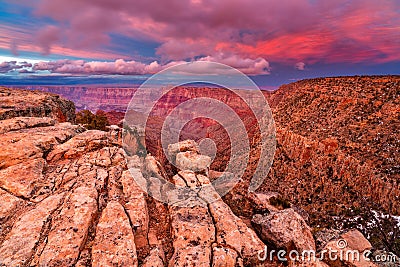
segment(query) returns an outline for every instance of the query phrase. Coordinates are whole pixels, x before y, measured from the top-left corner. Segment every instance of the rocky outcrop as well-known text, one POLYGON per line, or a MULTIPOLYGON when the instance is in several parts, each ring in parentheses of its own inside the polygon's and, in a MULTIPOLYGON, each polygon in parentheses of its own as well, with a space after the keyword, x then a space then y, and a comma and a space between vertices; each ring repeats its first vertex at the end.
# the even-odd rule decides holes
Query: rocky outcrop
POLYGON ((331 241, 326 245, 324 249, 328 251, 338 251, 338 255, 345 255, 341 257, 337 257, 337 259, 331 259, 334 257, 326 257, 325 261, 332 266, 343 266, 341 265, 360 267, 376 267, 377 265, 373 262, 371 260, 368 256, 372 256, 372 252, 370 252, 372 247, 369 241, 365 239, 363 235, 357 230, 351 230, 347 232, 342 234, 339 239, 335 239, 331 241), (369 251, 366 255, 365 251, 369 251))
MULTIPOLYGON (((295 206, 282 200, 282 196, 275 192, 263 193, 253 193, 240 191, 242 198, 246 198, 254 214, 252 224, 246 222, 245 218, 236 216, 229 206, 221 199, 215 199, 211 196, 217 191, 211 186, 209 178, 192 170, 181 170, 173 178, 174 185, 180 188, 190 188, 191 192, 182 190, 182 194, 172 195, 175 201, 170 209, 174 238, 174 248, 175 252, 169 266, 179 265, 184 258, 190 263, 199 263, 191 257, 196 250, 198 257, 204 261, 206 266, 210 264, 208 255, 212 255, 212 266, 234 266, 262 264, 263 265, 276 264, 274 256, 268 261, 259 260, 266 245, 270 249, 282 249, 287 252, 295 250, 300 254, 304 251, 316 251, 315 242, 310 228, 301 215, 294 211, 295 206)), ((196 149, 196 145, 186 141, 169 146, 169 154, 178 156, 181 151, 196 149)), ((311 262, 303 261, 291 262, 292 266, 328 266, 319 260, 315 259, 311 262)), ((219 175, 214 171, 210 171, 211 176, 219 175)), ((238 190, 238 185, 234 190, 238 190)))
MULTIPOLYGON (((306 214, 283 198, 285 193, 266 192, 246 192, 246 180, 241 180, 231 193, 222 199, 218 194, 212 183, 221 173, 213 171, 210 157, 201 154, 198 144, 192 140, 169 145, 168 153, 178 168, 165 165, 158 157, 150 155, 142 157, 125 153, 121 146, 120 130, 115 128, 107 132, 88 130, 55 117, 51 111, 47 117, 25 117, 31 114, 0 120, 0 144, 3 148, 0 153, 0 266, 258 266, 280 266, 282 262, 275 257, 270 260, 262 261, 259 257, 266 245, 274 249, 292 249, 303 250, 316 248, 306 219, 306 214), (168 205, 161 201, 169 201, 168 205)), ((348 240, 348 244, 367 244, 361 234, 341 233, 341 238, 348 240)), ((321 262, 289 262, 290 266, 326 266, 321 262)), ((39 101, 31 104, 38 105, 34 110, 45 110, 46 104, 39 101)), ((335 153, 335 142, 327 142, 329 153, 335 153)), ((324 247, 330 246, 330 239, 324 243, 324 247)), ((226 183, 232 177, 226 173, 226 183)), ((326 262, 335 267, 335 262, 326 262)))
POLYGON ((60 98, 58 95, 46 93, 32 91, 18 90, 14 90, 3 87, 0 87, 0 96, 1 100, 0 109, 0 120, 8 119, 18 117, 51 117, 56 119, 61 122, 75 122, 75 106, 73 102, 60 98))
POLYGON ((291 208, 275 212, 269 215, 265 215, 257 214, 253 216, 252 221, 253 224, 260 234, 261 237, 264 241, 275 244, 278 248, 283 248, 289 251, 294 249, 301 253, 305 250, 316 250, 315 243, 310 227, 305 222, 302 217, 291 208))
POLYGON ((397 141, 400 137, 397 130, 399 123, 398 113, 400 80, 398 76, 355 77, 310 79, 283 86, 269 97, 277 128, 277 147, 272 168, 260 191, 277 191, 292 202, 306 210, 310 216, 310 223, 314 227, 349 229, 356 227, 371 239, 377 248, 400 251, 394 241, 400 238, 396 219, 388 219, 387 224, 374 218, 372 209, 387 214, 400 215, 400 195, 398 162, 400 147, 397 141), (386 241, 382 231, 389 235, 393 233, 397 236, 386 241))
MULTIPOLYGON (((124 178, 123 171, 127 169, 123 150, 116 144, 116 139, 112 132, 87 131, 79 126, 61 122, 49 112, 47 117, 40 118, 32 117, 19 117, 2 120, 0 126, 2 133, 0 140, 4 148, 0 154, 1 161, 0 174, 0 218, 1 222, 0 233, 0 266, 114 266, 118 264, 122 266, 138 264, 136 245, 149 246, 134 239, 139 235, 147 241, 146 222, 138 219, 148 215, 144 195, 128 186, 133 180, 124 178), (141 207, 138 203, 145 203, 141 207)), ((46 99, 49 95, 33 92, 24 92, 26 99, 46 99)), ((25 105, 38 105, 32 110, 46 110, 48 102, 37 102, 25 105)))
POLYGON ((209 195, 217 195, 208 178, 201 174, 197 174, 191 170, 184 170, 174 177, 174 182, 176 186, 183 188, 187 187, 193 190, 194 194, 190 196, 185 200, 171 205, 170 210, 174 240, 173 242, 175 253, 168 266, 193 266, 209 266, 213 263, 213 266, 235 266, 244 262, 247 264, 261 263, 257 257, 259 251, 263 250, 264 244, 257 236, 254 231, 232 212, 228 205, 220 199, 216 200, 209 195))
MULTIPOLYGON (((108 132, 93 130, 88 131, 79 126, 60 122, 49 113, 49 118, 19 117, 2 120, 0 124, 2 133, 0 141, 4 148, 1 152, 0 187, 0 266, 185 266, 189 265, 214 266, 234 266, 257 261, 257 251, 263 249, 263 244, 251 228, 234 215, 227 204, 220 200, 209 205, 202 198, 208 196, 203 191, 187 206, 167 206, 149 197, 144 189, 158 178, 170 179, 181 186, 201 189, 205 184, 211 189, 207 176, 184 169, 173 179, 168 177, 157 159, 151 156, 142 159, 124 154, 115 136, 115 130, 108 132), (129 159, 127 165, 125 155, 129 159)), ((179 143, 175 156, 190 151, 179 143)), ((181 168, 196 166, 196 162, 189 162, 181 168)), ((158 192, 165 194, 162 182, 158 192)), ((196 151, 194 158, 205 158, 196 151)), ((192 140, 186 143, 198 146, 192 140)), ((204 174, 204 168, 196 168, 204 174)))

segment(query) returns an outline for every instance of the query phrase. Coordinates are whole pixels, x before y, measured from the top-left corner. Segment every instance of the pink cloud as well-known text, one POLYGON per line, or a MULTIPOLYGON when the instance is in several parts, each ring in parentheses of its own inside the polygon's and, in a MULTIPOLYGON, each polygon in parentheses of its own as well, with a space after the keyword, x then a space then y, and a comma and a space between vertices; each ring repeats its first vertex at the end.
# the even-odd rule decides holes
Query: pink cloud
POLYGON ((50 53, 51 52, 51 48, 53 44, 60 40, 60 30, 59 28, 55 26, 49 25, 39 31, 37 35, 37 40, 38 44, 42 47, 43 51, 41 52, 46 55, 50 53))
POLYGON ((201 61, 206 61, 217 62, 233 67, 246 74, 258 75, 263 74, 270 74, 270 67, 269 62, 264 59, 259 57, 255 59, 247 58, 242 58, 236 55, 231 55, 227 56, 223 54, 219 54, 216 56, 209 56, 198 59, 201 61))
POLYGON ((211 40, 205 39, 191 40, 193 39, 178 40, 180 39, 170 39, 164 43, 159 47, 158 47, 156 51, 158 55, 161 55, 162 59, 167 60, 183 60, 188 58, 193 59, 200 55, 207 55, 214 54, 216 50, 215 47, 216 43, 211 40))
POLYGON ((46 62, 41 62, 37 63, 33 66, 33 70, 37 71, 42 70, 47 70, 54 73, 83 74, 119 74, 124 75, 133 74, 145 74, 154 73, 161 70, 161 66, 156 62, 148 64, 144 64, 139 62, 133 61, 126 61, 122 59, 119 59, 113 62, 103 62, 95 61, 87 62, 83 60, 61 60, 46 62))
POLYGON ((0 63, 0 73, 6 73, 10 71, 21 67, 17 66, 17 62, 15 61, 10 61, 8 62, 4 62, 0 63))
POLYGON ((20 72, 24 70, 26 70, 26 68, 28 68, 32 67, 32 64, 25 62, 10 61, 6 61, 1 63, 0 64, 0 73, 5 73, 16 70, 20 70, 20 72))
MULTIPOLYGON (((49 17, 58 22, 58 26, 48 26, 38 31, 38 44, 45 53, 67 51, 71 55, 82 57, 81 52, 96 51, 98 55, 109 53, 100 47, 110 43, 110 33, 116 33, 140 40, 152 40, 160 44, 156 51, 162 62, 201 58, 234 64, 247 72, 268 73, 269 67, 268 62, 278 62, 293 65, 302 61, 312 64, 319 62, 386 62, 400 59, 400 42, 398 25, 400 25, 400 2, 393 0, 376 1, 372 0, 342 0, 334 1, 284 0, 278 1, 256 0, 134 0, 85 0, 40 0, 31 4, 34 8, 36 16, 49 17)), ((142 69, 146 66, 126 61, 113 64, 94 64, 88 69, 108 70, 108 68, 126 70, 131 73, 142 69)), ((111 55, 103 59, 128 58, 132 55, 111 55)), ((24 47, 23 43, 18 42, 20 50, 24 47)))
MULTIPOLYGON (((60 60, 44 62, 44 61, 34 64, 32 68, 33 71, 48 71, 52 73, 67 74, 108 74, 131 75, 135 75, 154 74, 166 68, 182 63, 187 63, 184 61, 172 61, 163 65, 156 61, 146 64, 135 61, 126 61, 122 59, 118 59, 112 62, 91 61, 89 62, 82 60, 66 60, 60 60)), ((252 75, 259 74, 268 74, 270 69, 269 64, 265 59, 259 58, 253 59, 245 58, 241 58, 235 55, 228 56, 220 55, 217 57, 204 57, 198 60, 201 61, 210 61, 222 63, 233 67, 246 74, 252 75)))

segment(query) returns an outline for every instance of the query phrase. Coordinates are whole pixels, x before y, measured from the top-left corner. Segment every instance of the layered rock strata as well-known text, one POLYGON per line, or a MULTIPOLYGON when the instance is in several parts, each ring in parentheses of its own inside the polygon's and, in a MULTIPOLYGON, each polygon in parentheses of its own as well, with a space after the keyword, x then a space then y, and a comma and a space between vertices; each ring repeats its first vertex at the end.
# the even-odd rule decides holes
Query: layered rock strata
MULTIPOLYGON (((282 262, 275 257, 266 261, 260 260, 259 256, 266 246, 277 249, 292 249, 292 243, 297 250, 315 248, 315 242, 305 221, 294 209, 278 205, 267 195, 253 195, 245 193, 238 195, 252 207, 252 222, 236 215, 225 201, 220 198, 211 183, 216 172, 209 171, 211 159, 199 153, 198 146, 194 141, 172 144, 169 151, 178 167, 171 177, 165 170, 163 165, 153 156, 141 157, 127 155, 121 147, 120 129, 114 128, 109 132, 85 129, 62 120, 68 114, 66 110, 60 118, 49 113, 49 117, 11 117, 1 120, 0 187, 0 266, 257 266, 281 266, 282 262), (176 193, 188 191, 191 192, 190 199, 176 193), (173 185, 179 190, 170 190, 169 184, 173 185), (158 200, 169 200, 169 205, 158 200)), ((322 262, 311 263, 299 262, 290 262, 290 266, 325 266, 322 262)), ((364 237, 355 234, 342 234, 353 244, 364 237)), ((37 110, 45 109, 46 103, 36 102, 37 110)))

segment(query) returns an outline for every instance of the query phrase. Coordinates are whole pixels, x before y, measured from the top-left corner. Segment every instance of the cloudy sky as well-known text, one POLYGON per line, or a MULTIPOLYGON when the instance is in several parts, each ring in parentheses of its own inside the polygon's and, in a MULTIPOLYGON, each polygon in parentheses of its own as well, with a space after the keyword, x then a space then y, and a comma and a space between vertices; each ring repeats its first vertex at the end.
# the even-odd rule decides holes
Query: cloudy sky
POLYGON ((274 86, 309 77, 366 74, 400 74, 400 1, 396 0, 320 0, 123 0, 0 0, 0 83, 6 84, 19 83, 42 83, 67 82, 74 78, 78 81, 95 82, 110 80, 128 83, 142 80, 150 75, 176 63, 202 60, 220 62, 236 68, 247 74, 262 87, 274 86))

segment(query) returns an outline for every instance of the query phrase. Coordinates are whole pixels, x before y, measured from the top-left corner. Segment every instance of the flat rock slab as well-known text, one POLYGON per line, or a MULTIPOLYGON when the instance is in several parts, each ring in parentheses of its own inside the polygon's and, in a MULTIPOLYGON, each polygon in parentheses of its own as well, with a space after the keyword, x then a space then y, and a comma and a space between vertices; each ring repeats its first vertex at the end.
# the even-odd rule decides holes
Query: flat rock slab
POLYGON ((11 216, 12 216, 12 212, 17 208, 17 206, 21 203, 25 201, 5 191, 0 189, 0 222, 1 222, 11 216))
POLYGON ((13 118, 4 120, 0 120, 0 134, 1 134, 12 131, 29 128, 38 127, 52 126, 55 125, 56 121, 55 119, 47 117, 39 118, 41 117, 16 117, 18 118, 13 118))
POLYGON ((112 267, 117 266, 138 266, 135 242, 133 232, 133 230, 130 225, 128 216, 126 214, 123 207, 117 201, 110 201, 103 211, 96 230, 96 235, 92 249, 92 266, 112 267))
POLYGON ((145 192, 138 186, 137 181, 145 181, 139 169, 132 169, 129 171, 125 171, 123 172, 120 180, 121 182, 124 199, 125 201, 124 206, 130 219, 131 223, 134 228, 134 232, 135 240, 137 248, 142 248, 148 245, 147 237, 149 226, 149 218, 147 205, 145 197, 145 192))
POLYGON ((75 190, 65 202, 59 215, 54 220, 54 224, 49 232, 47 244, 40 256, 39 263, 40 266, 73 266, 77 260, 82 247, 86 240, 89 226, 93 223, 94 217, 97 211, 97 192, 95 189, 86 187, 80 187, 75 190))
POLYGON ((15 195, 20 197, 29 198, 41 187, 40 183, 44 182, 42 170, 46 166, 46 162, 43 158, 38 158, 26 162, 11 166, 6 169, 0 171, 0 187, 15 195))
POLYGON ((41 235, 42 229, 51 214, 60 204, 64 194, 57 194, 59 195, 54 195, 47 198, 37 205, 35 208, 21 216, 17 221, 3 243, 0 248, 0 265, 3 264, 6 266, 21 266, 26 263, 34 253, 34 249, 41 235))
POLYGON ((70 139, 66 142, 58 145, 48 154, 47 159, 49 161, 54 161, 62 159, 66 159, 75 158, 81 156, 85 153, 107 146, 109 142, 106 132, 101 131, 97 130, 90 130, 79 134, 70 139))

